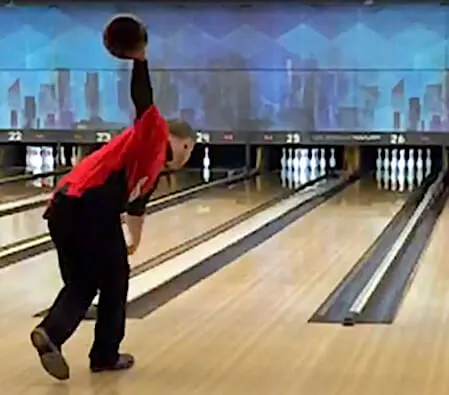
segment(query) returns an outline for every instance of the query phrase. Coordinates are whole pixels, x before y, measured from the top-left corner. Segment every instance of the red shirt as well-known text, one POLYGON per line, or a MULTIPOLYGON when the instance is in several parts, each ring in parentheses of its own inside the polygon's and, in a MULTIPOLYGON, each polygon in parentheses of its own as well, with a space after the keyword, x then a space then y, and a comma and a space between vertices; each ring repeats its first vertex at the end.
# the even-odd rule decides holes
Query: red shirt
POLYGON ((99 210, 111 210, 119 213, 126 211, 132 215, 142 215, 150 195, 154 188, 161 170, 165 167, 167 151, 169 147, 168 140, 169 133, 167 124, 155 105, 152 105, 140 119, 100 149, 83 159, 70 173, 63 177, 57 186, 57 190, 68 196, 82 198, 97 203, 99 210))

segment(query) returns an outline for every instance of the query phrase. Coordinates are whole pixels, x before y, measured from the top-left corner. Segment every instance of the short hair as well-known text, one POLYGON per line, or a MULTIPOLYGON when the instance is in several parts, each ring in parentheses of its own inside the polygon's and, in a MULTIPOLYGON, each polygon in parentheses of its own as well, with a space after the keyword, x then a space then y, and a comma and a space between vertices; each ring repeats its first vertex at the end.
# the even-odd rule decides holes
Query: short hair
POLYGON ((196 134, 190 125, 190 124, 184 121, 180 120, 168 120, 167 122, 169 129, 170 134, 180 139, 191 139, 195 140, 196 136, 196 134))

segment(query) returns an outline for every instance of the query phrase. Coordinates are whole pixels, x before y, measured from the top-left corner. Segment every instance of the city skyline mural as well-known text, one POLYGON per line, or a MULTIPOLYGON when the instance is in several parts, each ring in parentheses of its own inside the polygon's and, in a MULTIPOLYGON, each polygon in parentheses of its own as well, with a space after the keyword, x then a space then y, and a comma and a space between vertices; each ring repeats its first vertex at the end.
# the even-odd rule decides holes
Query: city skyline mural
POLYGON ((149 28, 149 52, 157 103, 165 116, 185 118, 196 128, 210 131, 221 130, 266 131, 270 130, 315 131, 449 131, 449 9, 438 5, 345 6, 317 7, 283 3, 249 7, 202 5, 181 8, 170 5, 131 4, 133 3, 78 5, 55 7, 10 7, 0 9, 0 48, 4 54, 0 59, 0 128, 40 128, 71 129, 81 125, 85 128, 122 127, 133 120, 133 109, 129 97, 130 63, 112 58, 102 46, 102 31, 105 23, 117 12, 132 12, 141 18, 149 28))

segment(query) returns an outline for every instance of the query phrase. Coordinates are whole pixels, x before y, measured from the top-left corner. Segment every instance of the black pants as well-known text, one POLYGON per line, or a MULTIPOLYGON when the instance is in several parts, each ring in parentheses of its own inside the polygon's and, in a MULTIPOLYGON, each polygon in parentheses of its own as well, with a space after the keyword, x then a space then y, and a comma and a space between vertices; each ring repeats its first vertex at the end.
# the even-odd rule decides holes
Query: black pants
POLYGON ((47 216, 50 234, 57 250, 60 270, 64 284, 49 312, 40 325, 44 328, 52 341, 59 347, 71 336, 81 322, 99 290, 99 299, 95 332, 95 339, 90 354, 91 363, 106 364, 115 363, 118 357, 119 346, 125 334, 126 303, 130 270, 128 260, 126 244, 119 215, 109 216, 100 213, 101 206, 78 199, 58 194, 47 216))

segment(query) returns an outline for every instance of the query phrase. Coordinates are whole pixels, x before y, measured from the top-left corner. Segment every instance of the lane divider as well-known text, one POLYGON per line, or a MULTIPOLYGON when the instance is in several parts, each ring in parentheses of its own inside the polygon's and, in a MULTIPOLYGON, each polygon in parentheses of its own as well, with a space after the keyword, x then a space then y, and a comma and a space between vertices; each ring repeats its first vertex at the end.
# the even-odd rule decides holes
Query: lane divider
POLYGON ((363 311, 379 285, 395 260, 401 249, 404 244, 417 223, 420 219, 422 214, 435 197, 443 187, 443 180, 445 176, 445 171, 442 171, 434 182, 429 188, 424 197, 400 234, 365 286, 354 301, 349 309, 348 314, 343 323, 346 325, 351 325, 358 320, 357 318, 363 311))
MULTIPOLYGON (((316 187, 311 186, 303 190, 299 191, 292 196, 257 214, 228 230, 223 232, 208 240, 167 261, 160 265, 150 269, 137 276, 130 279, 129 290, 127 299, 128 303, 137 299, 151 290, 160 286, 177 276, 197 265, 205 259, 237 242, 261 228, 267 225, 284 214, 290 211, 297 206, 313 198, 314 196, 319 194, 316 187)), ((95 306, 98 302, 98 295, 93 302, 95 306)), ((329 183, 324 183, 322 189, 329 186, 329 183)))
POLYGON ((212 228, 207 230, 199 235, 185 241, 155 256, 132 268, 131 273, 131 277, 134 277, 158 265, 162 264, 166 261, 192 248, 239 224, 260 212, 266 210, 277 203, 293 195, 299 191, 311 187, 316 187, 328 177, 326 176, 321 176, 304 184, 303 184, 292 190, 284 191, 270 199, 224 222, 212 228))
MULTIPOLYGON (((130 279, 128 299, 128 318, 141 318, 148 313, 141 314, 140 310, 154 310, 204 278, 209 276, 222 267, 234 261, 236 251, 243 255, 242 247, 245 251, 253 248, 267 239, 271 237, 333 196, 357 179, 357 175, 336 178, 334 174, 330 179, 323 181, 316 180, 309 186, 303 185, 303 189, 290 197, 257 214, 238 225, 175 257, 130 279)), ((96 298, 86 315, 85 319, 91 319, 96 317, 98 298, 96 298)), ((35 313, 34 317, 40 317, 46 314, 48 309, 35 313)))

